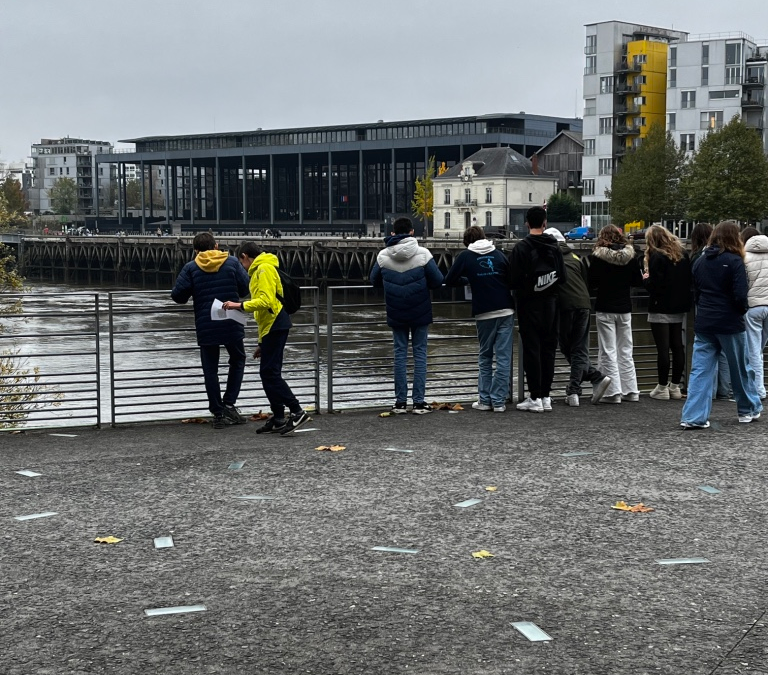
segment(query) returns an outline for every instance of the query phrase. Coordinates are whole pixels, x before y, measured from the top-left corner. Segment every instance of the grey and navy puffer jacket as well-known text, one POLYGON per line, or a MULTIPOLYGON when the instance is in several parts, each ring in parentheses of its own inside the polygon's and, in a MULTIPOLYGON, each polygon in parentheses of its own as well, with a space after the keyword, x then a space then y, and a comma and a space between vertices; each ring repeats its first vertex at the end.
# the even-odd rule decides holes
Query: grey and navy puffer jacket
POLYGON ((385 240, 387 247, 380 251, 370 275, 372 285, 384 288, 388 326, 396 328, 424 326, 432 323, 432 305, 429 290, 440 287, 443 282, 443 275, 439 270, 430 252, 425 248, 420 246, 412 235, 404 234, 390 237, 385 240))

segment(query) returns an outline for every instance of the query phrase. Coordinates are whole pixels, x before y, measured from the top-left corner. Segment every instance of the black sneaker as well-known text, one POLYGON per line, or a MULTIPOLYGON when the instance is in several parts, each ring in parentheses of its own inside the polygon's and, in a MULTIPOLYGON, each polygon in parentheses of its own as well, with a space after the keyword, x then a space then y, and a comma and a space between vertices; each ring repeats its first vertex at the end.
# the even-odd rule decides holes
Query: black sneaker
POLYGON ((280 429, 279 434, 284 435, 292 432, 311 419, 306 412, 302 411, 293 414, 288 418, 286 424, 280 429))
POLYGON ((432 408, 424 402, 419 403, 415 403, 412 410, 413 414, 421 415, 428 414, 433 412, 432 408))
POLYGON ((224 404, 223 415, 231 420, 235 424, 245 424, 247 420, 234 405, 228 404, 224 404))
POLYGON ((268 433, 280 433, 287 423, 285 419, 277 419, 273 416, 268 418, 265 424, 257 429, 256 432, 257 434, 268 433))
POLYGON ((396 402, 390 411, 394 414, 407 414, 407 404, 404 402, 396 402))
POLYGON ((213 429, 221 429, 234 424, 234 423, 230 418, 226 416, 222 413, 214 415, 213 423, 213 429))

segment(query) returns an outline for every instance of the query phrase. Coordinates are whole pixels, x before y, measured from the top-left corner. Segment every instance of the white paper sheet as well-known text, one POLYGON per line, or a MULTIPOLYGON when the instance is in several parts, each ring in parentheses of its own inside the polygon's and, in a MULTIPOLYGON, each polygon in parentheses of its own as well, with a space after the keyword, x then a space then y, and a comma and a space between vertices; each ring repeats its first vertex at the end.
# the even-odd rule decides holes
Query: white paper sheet
POLYGON ((243 312, 239 310, 227 310, 223 309, 223 302, 215 298, 211 307, 211 319, 217 321, 231 319, 236 321, 245 326, 247 322, 247 315, 243 312))

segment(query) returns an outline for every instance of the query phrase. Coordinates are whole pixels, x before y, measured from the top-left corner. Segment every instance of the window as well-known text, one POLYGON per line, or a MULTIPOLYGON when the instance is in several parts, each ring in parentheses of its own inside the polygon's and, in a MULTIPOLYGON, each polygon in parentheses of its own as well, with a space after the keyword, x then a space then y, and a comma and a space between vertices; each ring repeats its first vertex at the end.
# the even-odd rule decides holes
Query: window
POLYGON ((59 169, 59 175, 63 175, 63 169, 61 166, 59 169))
POLYGON ((600 94, 608 94, 613 93, 614 89, 614 79, 612 75, 607 77, 600 77, 600 94))
POLYGON ((596 74, 596 55, 591 55, 586 57, 586 66, 584 72, 585 75, 596 74))
POLYGON ((55 175, 55 168, 53 167, 52 166, 49 170, 49 175, 55 175))
POLYGON ((486 187, 485 196, 485 202, 489 204, 492 203, 492 197, 493 191, 492 187, 486 187))
POLYGON ((103 168, 99 168, 99 175, 102 176, 103 176, 103 168))
POLYGON ((590 196, 595 194, 595 179, 583 179, 583 196, 590 196))
POLYGON ((642 65, 647 63, 647 55, 645 54, 639 54, 641 55, 636 55, 633 57, 633 61, 634 65, 642 65))
POLYGON ((584 52, 587 55, 596 54, 596 49, 597 35, 586 35, 586 44, 584 52))
POLYGON ((465 193, 465 201, 466 205, 469 205, 471 201, 471 188, 465 188, 464 195, 465 193))
POLYGON ((740 94, 738 90, 725 90, 723 91, 713 91, 709 93, 709 99, 719 99, 738 98, 740 94))
POLYGON ((585 101, 584 116, 596 115, 596 98, 586 98, 585 101))
POLYGON ((634 119, 632 124, 632 128, 637 129, 639 129, 646 126, 646 117, 642 116, 644 117, 638 117, 634 119))
POLYGON ((696 93, 694 89, 689 91, 681 91, 681 108, 686 109, 691 109, 696 107, 696 93))
POLYGON ((69 175, 70 173, 70 168, 68 167, 66 167, 66 175, 69 175))
POLYGON ((703 86, 707 86, 709 77, 708 76, 709 69, 708 66, 702 66, 701 71, 701 85, 703 86))
POLYGON ((595 139, 584 139, 584 156, 594 156, 595 152, 595 139))
POLYGON ((670 67, 676 67, 677 63, 677 46, 671 46, 669 50, 669 63, 670 67))
POLYGON ((741 66, 726 66, 725 71, 725 84, 741 84, 741 66))
POLYGON ((705 65, 709 64, 709 43, 705 42, 702 45, 701 59, 701 63, 705 65))
POLYGON ((680 134, 680 146, 682 150, 689 151, 695 151, 695 134, 680 134))
POLYGON ((490 211, 486 211, 485 214, 485 227, 488 228, 492 227, 492 212, 490 211))
POLYGON ((667 85, 671 88, 675 88, 677 86, 676 79, 676 68, 670 68, 669 71, 669 85, 667 85))
POLYGON ((740 42, 735 42, 733 43, 726 43, 725 56, 725 65, 741 65, 741 54, 742 46, 740 42))
POLYGON ((65 165, 67 161, 67 157, 65 155, 63 158, 63 162, 65 165))
POLYGON ((634 84, 638 84, 643 85, 647 84, 647 79, 645 75, 639 75, 634 77, 634 84))
POLYGON ((676 128, 676 113, 668 113, 667 118, 667 129, 673 132, 676 128))
POLYGON ((444 215, 444 229, 450 229, 451 225, 451 216, 450 212, 446 212, 444 215))
POLYGON ((706 130, 720 129, 723 125, 723 111, 712 111, 708 112, 700 112, 700 128, 706 130))
POLYGON ((599 159, 599 175, 611 175, 613 167, 613 160, 609 158, 610 159, 599 159))
POLYGON ((442 202, 446 205, 450 205, 451 203, 451 192, 450 188, 446 188, 445 190, 444 188, 444 202, 442 202))
POLYGON ((613 117, 600 117, 599 120, 599 134, 603 135, 607 134, 611 134, 613 130, 613 117))

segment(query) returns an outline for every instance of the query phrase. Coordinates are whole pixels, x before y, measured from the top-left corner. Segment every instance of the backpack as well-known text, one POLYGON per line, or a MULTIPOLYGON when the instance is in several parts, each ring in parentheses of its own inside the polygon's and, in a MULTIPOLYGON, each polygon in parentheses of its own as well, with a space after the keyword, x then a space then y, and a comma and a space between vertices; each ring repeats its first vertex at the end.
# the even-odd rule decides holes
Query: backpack
POLYGON ((283 289, 283 295, 276 294, 277 299, 282 303, 284 308, 289 315, 296 313, 301 307, 301 294, 300 287, 295 283, 287 272, 286 272, 277 267, 277 271, 280 278, 283 289))
POLYGON ((531 256, 531 273, 529 280, 530 290, 535 293, 542 293, 547 294, 552 292, 559 279, 554 252, 548 250, 544 256, 539 255, 539 249, 532 247, 531 256))

